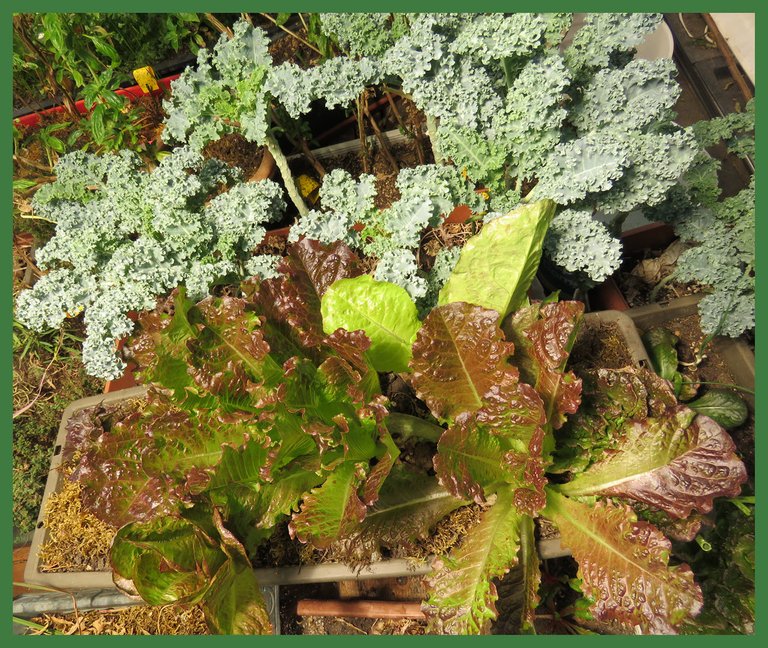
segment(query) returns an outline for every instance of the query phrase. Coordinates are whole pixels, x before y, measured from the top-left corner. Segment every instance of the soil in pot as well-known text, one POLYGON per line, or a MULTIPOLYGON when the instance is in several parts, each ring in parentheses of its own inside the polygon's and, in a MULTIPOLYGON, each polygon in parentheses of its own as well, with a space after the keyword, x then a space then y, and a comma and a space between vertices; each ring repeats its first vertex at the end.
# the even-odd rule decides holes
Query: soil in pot
POLYGON ((633 360, 624 338, 617 324, 610 322, 599 322, 595 325, 582 325, 579 331, 568 361, 568 368, 578 374, 585 370, 597 368, 609 368, 616 369, 625 367, 633 364, 633 360))
POLYGON ((208 142, 203 149, 203 155, 207 158, 216 158, 231 166, 242 168, 244 178, 250 177, 259 166, 263 155, 263 148, 254 142, 249 142, 245 137, 238 133, 229 133, 214 141, 208 142))

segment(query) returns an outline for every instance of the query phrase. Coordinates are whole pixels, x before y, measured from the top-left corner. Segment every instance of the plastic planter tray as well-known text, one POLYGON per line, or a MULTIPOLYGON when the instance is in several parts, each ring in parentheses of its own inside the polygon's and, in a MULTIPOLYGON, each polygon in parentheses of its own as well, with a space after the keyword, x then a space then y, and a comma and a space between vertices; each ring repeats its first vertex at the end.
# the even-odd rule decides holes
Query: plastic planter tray
MULTIPOLYGON (((732 375, 736 384, 747 389, 754 391, 755 383, 755 359, 754 354, 748 345, 740 338, 718 337, 713 338, 712 345, 715 353, 719 355, 732 375)), ((631 318, 641 333, 677 318, 698 314, 698 303, 703 296, 699 294, 673 300, 666 304, 652 304, 627 310, 625 314, 631 318)), ((754 416, 755 399, 753 395, 743 392, 742 396, 748 404, 754 416)))
MULTIPOLYGON (((29 556, 24 573, 25 582, 71 591, 95 589, 101 590, 114 589, 111 571, 48 573, 39 571, 39 552, 47 537, 47 530, 43 524, 45 503, 50 495, 59 490, 63 479, 60 470, 62 459, 62 451, 66 438, 66 424, 70 417, 79 410, 101 404, 109 404, 132 398, 139 398, 145 395, 147 387, 141 386, 81 399, 70 404, 64 412, 57 437, 37 526, 34 532, 29 556)), ((329 564, 255 569, 258 582, 266 586, 326 582, 343 580, 382 578, 417 575, 429 572, 430 568, 426 565, 415 569, 407 560, 393 559, 378 562, 360 571, 342 564, 329 564)))

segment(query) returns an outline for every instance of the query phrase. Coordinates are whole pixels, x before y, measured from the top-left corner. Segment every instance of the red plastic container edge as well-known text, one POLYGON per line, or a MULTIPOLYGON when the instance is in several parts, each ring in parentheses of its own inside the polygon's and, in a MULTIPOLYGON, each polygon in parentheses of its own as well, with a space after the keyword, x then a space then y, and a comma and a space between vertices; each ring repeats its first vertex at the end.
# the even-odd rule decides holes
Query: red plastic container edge
MULTIPOLYGON (((44 110, 26 115, 15 119, 14 122, 27 127, 34 126, 40 123, 42 116, 66 111, 63 105, 59 105, 44 110)), ((116 94, 126 97, 131 102, 135 101, 141 97, 147 94, 137 85, 117 90, 116 94)), ((158 80, 158 84, 164 89, 170 89, 170 83, 181 75, 175 74, 158 80)), ((80 100, 75 103, 76 109, 82 114, 86 114, 89 112, 85 107, 84 100, 80 100)))

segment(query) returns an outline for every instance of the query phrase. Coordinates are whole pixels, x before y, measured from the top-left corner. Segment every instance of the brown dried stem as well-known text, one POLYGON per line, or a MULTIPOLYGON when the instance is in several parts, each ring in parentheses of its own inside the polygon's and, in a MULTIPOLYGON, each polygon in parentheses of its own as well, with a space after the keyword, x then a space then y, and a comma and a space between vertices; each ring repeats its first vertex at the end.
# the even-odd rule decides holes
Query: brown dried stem
POLYGON ((311 49, 318 54, 322 56, 322 52, 317 48, 304 39, 294 32, 288 29, 283 25, 279 25, 275 19, 268 14, 263 12, 259 14, 268 19, 283 31, 289 35, 302 43, 311 49))
POLYGON ((399 173, 399 167, 395 159, 390 150, 385 138, 376 121, 369 109, 367 101, 363 103, 363 110, 371 125, 375 133, 383 151, 395 174, 399 173))
POLYGON ((223 34, 227 35, 230 39, 234 37, 234 34, 231 28, 230 28, 225 25, 215 17, 213 13, 205 13, 204 15, 206 20, 218 31, 223 34))

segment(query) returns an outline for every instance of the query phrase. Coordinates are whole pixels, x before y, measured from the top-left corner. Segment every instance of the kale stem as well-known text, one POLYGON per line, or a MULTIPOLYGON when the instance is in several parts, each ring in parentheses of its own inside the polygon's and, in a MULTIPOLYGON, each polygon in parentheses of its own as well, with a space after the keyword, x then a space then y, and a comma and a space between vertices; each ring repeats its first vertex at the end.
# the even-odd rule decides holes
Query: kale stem
POLYGON ((441 164, 445 162, 437 143, 437 119, 433 116, 426 113, 427 134, 431 143, 435 164, 441 164))
POLYGON ((302 217, 306 216, 309 211, 297 188, 293 177, 291 173, 287 159, 280 148, 278 142, 270 132, 266 138, 265 145, 274 158, 277 166, 280 171, 286 189, 291 200, 302 217))

